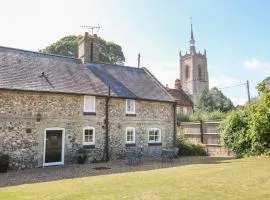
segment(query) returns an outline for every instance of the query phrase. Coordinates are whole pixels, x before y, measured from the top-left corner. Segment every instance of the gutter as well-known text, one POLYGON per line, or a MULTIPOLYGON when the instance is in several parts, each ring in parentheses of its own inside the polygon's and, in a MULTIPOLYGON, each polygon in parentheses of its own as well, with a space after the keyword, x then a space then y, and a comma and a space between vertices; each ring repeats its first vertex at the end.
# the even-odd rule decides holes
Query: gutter
POLYGON ((176 141, 177 131, 176 127, 177 123, 176 122, 177 118, 176 120, 176 112, 177 102, 174 102, 173 107, 173 117, 174 123, 173 124, 174 128, 173 143, 174 147, 176 147, 176 141))

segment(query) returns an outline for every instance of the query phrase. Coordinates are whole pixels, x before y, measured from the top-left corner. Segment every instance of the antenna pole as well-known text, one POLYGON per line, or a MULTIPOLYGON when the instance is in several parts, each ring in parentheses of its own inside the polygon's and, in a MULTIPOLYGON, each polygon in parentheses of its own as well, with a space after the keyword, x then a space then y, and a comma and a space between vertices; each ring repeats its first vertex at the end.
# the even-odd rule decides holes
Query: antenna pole
POLYGON ((249 81, 247 79, 246 85, 247 89, 248 101, 250 104, 250 90, 249 81))
POLYGON ((139 52, 138 57, 138 68, 140 68, 140 62, 141 56, 139 52))
POLYGON ((97 26, 93 26, 83 25, 79 27, 82 27, 80 28, 91 29, 92 36, 94 31, 96 28, 98 32, 100 30, 100 26, 99 25, 97 26))

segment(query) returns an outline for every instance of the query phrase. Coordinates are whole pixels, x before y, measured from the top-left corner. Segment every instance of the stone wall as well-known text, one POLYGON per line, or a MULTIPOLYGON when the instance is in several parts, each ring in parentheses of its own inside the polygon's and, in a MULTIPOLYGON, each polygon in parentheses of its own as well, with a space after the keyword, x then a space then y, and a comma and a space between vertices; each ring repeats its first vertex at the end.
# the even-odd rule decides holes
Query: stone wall
MULTIPOLYGON (((65 129, 65 136, 64 140, 65 152, 65 163, 75 162, 75 152, 82 146, 83 136, 83 128, 87 126, 95 127, 95 147, 88 150, 88 162, 95 160, 102 160, 105 156, 104 152, 105 136, 105 97, 96 97, 96 115, 83 115, 83 95, 62 94, 29 92, 0 90, 0 152, 7 152, 11 157, 10 168, 24 168, 43 167, 44 143, 44 133, 46 128, 59 127, 65 129), (38 119, 40 114, 40 120, 38 119)), ((147 154, 151 153, 152 147, 148 147, 148 128, 160 128, 162 136, 162 144, 158 147, 165 146, 163 147, 172 146, 173 142, 173 108, 172 103, 154 102, 136 100, 136 116, 125 116, 125 99, 111 98, 109 102, 109 153, 112 158, 116 158, 121 155, 126 150, 125 139, 125 129, 128 125, 136 128, 136 144, 135 148, 140 148, 147 154)))
POLYGON ((203 144, 205 147, 205 149, 210 156, 228 156, 233 154, 225 147, 221 144, 221 135, 219 131, 219 128, 220 122, 215 121, 209 122, 211 121, 203 121, 201 125, 201 122, 184 122, 180 124, 180 127, 183 132, 184 135, 190 142, 199 144, 203 144))

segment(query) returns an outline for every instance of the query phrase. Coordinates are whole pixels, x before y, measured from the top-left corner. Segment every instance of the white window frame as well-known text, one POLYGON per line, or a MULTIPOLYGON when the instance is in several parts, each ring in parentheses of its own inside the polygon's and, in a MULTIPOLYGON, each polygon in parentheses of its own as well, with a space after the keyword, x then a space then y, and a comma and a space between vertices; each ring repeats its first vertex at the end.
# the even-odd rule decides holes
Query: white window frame
POLYGON ((83 145, 95 145, 95 128, 90 126, 87 126, 83 128, 83 145), (93 141, 91 142, 86 142, 85 139, 85 130, 93 130, 93 141))
POLYGON ((95 113, 96 111, 96 102, 95 104, 96 99, 95 96, 84 96, 84 112, 88 112, 95 113), (93 105, 94 109, 92 110, 87 109, 87 106, 86 106, 88 102, 86 102, 90 100, 93 101, 93 105))
POLYGON ((136 135, 135 128, 133 127, 127 127, 126 130, 126 134, 125 135, 126 139, 126 143, 129 144, 135 144, 135 139, 136 141, 135 137, 136 135), (128 130, 132 130, 133 132, 133 141, 129 141, 127 140, 127 136, 128 130))
POLYGON ((44 143, 43 160, 43 167, 47 166, 60 165, 64 165, 65 151, 65 128, 55 127, 51 128, 45 128, 44 131, 44 143), (61 130, 62 132, 62 145, 61 152, 62 150, 61 155, 61 161, 59 162, 55 162, 47 163, 45 162, 46 150, 46 142, 47 138, 46 137, 47 131, 51 131, 49 130, 61 130))
POLYGON ((136 101, 132 99, 126 99, 126 114, 136 114, 136 101), (134 102, 134 111, 129 111, 128 108, 128 103, 129 101, 134 102))
POLYGON ((161 143, 161 129, 157 128, 150 128, 148 131, 148 143, 151 143, 149 144, 154 143, 161 143), (159 132, 159 140, 157 141, 153 140, 151 141, 149 140, 150 132, 150 131, 154 131, 154 132, 158 130, 159 132))

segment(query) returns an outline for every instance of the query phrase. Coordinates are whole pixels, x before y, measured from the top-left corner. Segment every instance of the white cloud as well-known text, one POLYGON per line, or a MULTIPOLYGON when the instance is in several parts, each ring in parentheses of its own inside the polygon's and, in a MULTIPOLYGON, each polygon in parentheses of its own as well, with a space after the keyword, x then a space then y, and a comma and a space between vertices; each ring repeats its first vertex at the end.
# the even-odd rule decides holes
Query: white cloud
POLYGON ((209 81, 210 88, 215 87, 224 87, 231 86, 233 85, 242 83, 243 82, 239 80, 229 76, 223 75, 219 75, 217 76, 210 76, 209 81))
POLYGON ((270 63, 264 62, 259 60, 255 58, 250 58, 252 59, 243 61, 242 66, 243 64, 244 68, 252 70, 260 70, 264 72, 270 73, 270 63))

